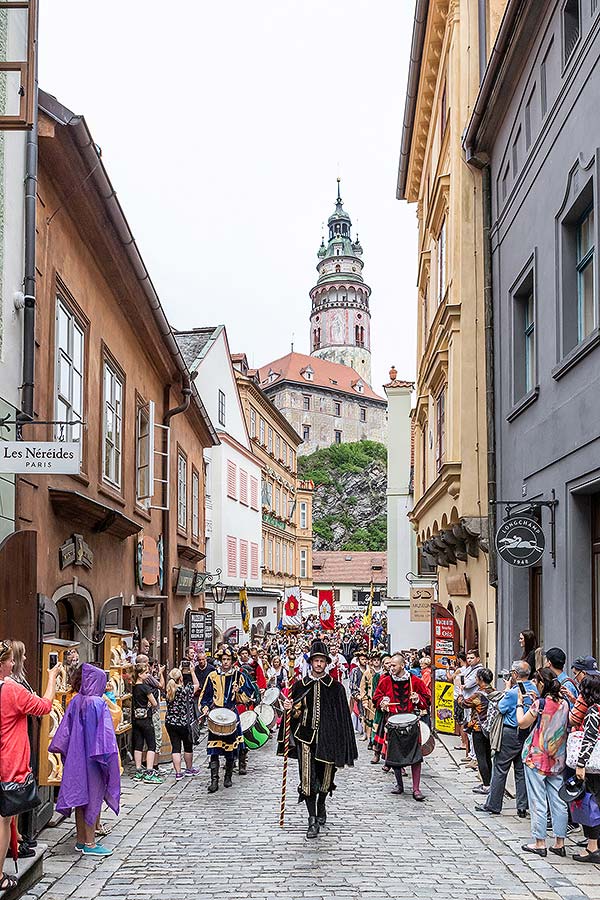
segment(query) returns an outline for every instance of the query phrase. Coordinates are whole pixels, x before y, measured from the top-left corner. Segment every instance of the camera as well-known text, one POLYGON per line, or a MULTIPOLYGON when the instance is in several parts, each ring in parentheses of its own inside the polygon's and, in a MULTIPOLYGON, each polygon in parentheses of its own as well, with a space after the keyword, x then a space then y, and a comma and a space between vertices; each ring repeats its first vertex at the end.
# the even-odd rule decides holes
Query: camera
POLYGON ((511 674, 509 670, 502 670, 498 673, 497 677, 498 679, 509 680, 511 676, 511 674))

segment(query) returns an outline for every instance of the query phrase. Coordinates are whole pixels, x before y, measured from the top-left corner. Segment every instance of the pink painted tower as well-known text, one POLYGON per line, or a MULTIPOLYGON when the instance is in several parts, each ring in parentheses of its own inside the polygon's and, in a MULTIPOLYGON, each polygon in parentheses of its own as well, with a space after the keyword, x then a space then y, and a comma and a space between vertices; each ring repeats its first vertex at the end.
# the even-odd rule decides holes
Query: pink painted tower
POLYGON ((310 320, 311 326, 311 355, 349 366, 356 370, 367 383, 371 384, 370 318, 369 304, 370 288, 364 281, 362 275, 363 263, 362 258, 363 250, 357 236, 356 241, 351 240, 351 216, 344 210, 340 192, 340 179, 338 178, 338 189, 335 210, 328 220, 329 235, 327 245, 323 239, 318 252, 319 261, 317 265, 318 281, 310 292, 312 307, 310 320))

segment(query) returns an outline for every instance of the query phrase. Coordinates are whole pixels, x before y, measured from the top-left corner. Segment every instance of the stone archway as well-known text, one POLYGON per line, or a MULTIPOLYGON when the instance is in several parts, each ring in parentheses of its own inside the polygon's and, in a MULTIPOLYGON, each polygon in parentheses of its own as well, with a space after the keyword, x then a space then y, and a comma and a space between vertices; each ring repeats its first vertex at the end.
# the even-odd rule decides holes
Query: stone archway
POLYGON ((93 661, 95 657, 95 648, 93 644, 95 614, 93 600, 90 592, 78 585, 69 584, 61 587, 54 594, 51 600, 55 603, 59 616, 58 638, 66 640, 79 642, 79 656, 82 661, 93 661))
POLYGON ((479 629, 477 613, 473 604, 469 602, 465 610, 464 627, 464 645, 466 651, 479 647, 479 629))

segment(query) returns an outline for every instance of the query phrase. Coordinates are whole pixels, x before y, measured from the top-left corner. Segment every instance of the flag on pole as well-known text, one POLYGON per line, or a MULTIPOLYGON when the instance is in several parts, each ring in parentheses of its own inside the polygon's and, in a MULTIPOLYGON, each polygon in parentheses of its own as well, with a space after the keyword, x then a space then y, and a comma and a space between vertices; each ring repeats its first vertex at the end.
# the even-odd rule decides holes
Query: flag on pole
POLYGON ((367 610, 363 618, 363 622, 362 623, 364 627, 371 627, 372 623, 373 600, 374 598, 374 583, 375 582, 371 581, 370 588, 370 592, 367 610))
POLYGON ((247 592, 246 583, 245 581, 243 587, 239 593, 240 610, 242 621, 243 629, 246 634, 250 632, 250 619, 247 592))
POLYGON ((334 589, 320 589, 318 592, 318 600, 319 616, 321 627, 325 630, 335 630, 334 589))
POLYGON ((284 589, 284 609, 282 619, 282 627, 286 629, 302 628, 302 614, 301 591, 299 586, 293 586, 284 589))

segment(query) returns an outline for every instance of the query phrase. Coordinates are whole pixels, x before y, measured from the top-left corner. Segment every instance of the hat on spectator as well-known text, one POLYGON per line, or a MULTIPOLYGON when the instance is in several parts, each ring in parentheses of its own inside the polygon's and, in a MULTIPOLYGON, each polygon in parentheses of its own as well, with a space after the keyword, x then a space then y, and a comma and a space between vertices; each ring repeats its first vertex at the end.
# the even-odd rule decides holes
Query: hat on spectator
POLYGON ((579 656, 573 662, 571 668, 589 675, 599 675, 600 673, 597 663, 594 657, 590 656, 579 656))

